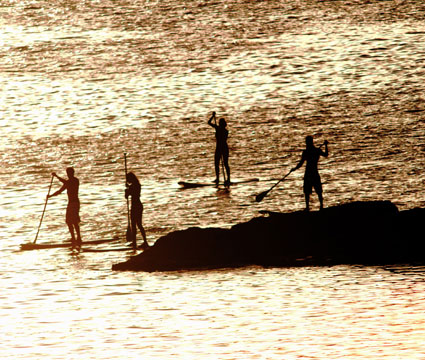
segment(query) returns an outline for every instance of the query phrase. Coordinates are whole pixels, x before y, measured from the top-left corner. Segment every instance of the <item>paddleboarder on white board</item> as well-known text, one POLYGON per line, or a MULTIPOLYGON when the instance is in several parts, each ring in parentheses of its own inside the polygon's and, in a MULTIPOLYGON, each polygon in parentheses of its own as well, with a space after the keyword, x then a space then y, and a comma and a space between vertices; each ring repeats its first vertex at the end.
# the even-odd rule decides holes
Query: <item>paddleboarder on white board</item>
POLYGON ((322 185, 320 177, 318 170, 318 162, 321 156, 328 157, 328 142, 326 139, 323 145, 325 146, 325 152, 319 147, 314 147, 313 136, 307 136, 305 140, 306 142, 306 148, 307 149, 303 150, 301 159, 297 165, 291 170, 291 172, 296 170, 302 166, 306 161, 306 167, 304 177, 304 183, 303 187, 305 198, 306 207, 306 211, 309 211, 309 202, 313 187, 318 196, 320 204, 320 210, 324 209, 323 208, 323 194, 322 185))
POLYGON ((66 172, 69 179, 65 179, 59 176, 54 172, 52 174, 53 177, 55 177, 63 183, 62 187, 57 191, 50 195, 47 195, 47 199, 48 198, 58 195, 66 189, 68 197, 68 203, 66 211, 66 223, 68 227, 71 237, 72 247, 81 247, 82 242, 80 233, 80 229, 79 225, 80 221, 79 211, 80 207, 80 203, 78 195, 79 187, 79 179, 74 176, 75 170, 71 167, 67 167, 66 172))
POLYGON ((141 185, 137 177, 133 172, 128 172, 126 179, 129 186, 125 191, 125 195, 126 199, 131 195, 131 209, 130 213, 131 223, 131 230, 132 244, 133 248, 137 248, 136 240, 137 228, 139 228, 143 238, 144 242, 142 246, 145 249, 149 247, 149 245, 146 239, 146 235, 145 230, 142 224, 143 206, 142 202, 140 200, 141 185))
POLYGON ((214 111, 207 124, 215 129, 216 145, 215 153, 214 158, 215 171, 216 177, 214 181, 217 185, 219 183, 220 161, 221 159, 226 170, 227 176, 225 180, 225 185, 230 185, 230 168, 228 162, 229 154, 229 150, 227 142, 228 135, 228 131, 226 128, 227 124, 224 118, 220 118, 218 126, 216 120, 216 114, 214 111), (214 119, 214 123, 212 122, 214 119))

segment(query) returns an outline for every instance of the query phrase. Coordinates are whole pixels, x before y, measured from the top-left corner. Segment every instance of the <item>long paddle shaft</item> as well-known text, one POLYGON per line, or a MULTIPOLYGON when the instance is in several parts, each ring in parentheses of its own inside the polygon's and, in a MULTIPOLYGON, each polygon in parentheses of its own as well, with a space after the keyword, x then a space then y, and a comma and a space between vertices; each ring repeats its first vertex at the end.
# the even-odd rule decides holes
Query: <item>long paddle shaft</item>
POLYGON ((48 200, 48 196, 49 196, 53 181, 54 177, 52 175, 50 184, 48 190, 48 191, 45 202, 44 207, 40 221, 37 232, 35 238, 33 242, 35 244, 37 240, 41 226, 44 215, 46 208, 48 200))
POLYGON ((281 182, 294 170, 291 169, 286 175, 275 184, 269 189, 261 193, 256 196, 256 202, 261 202, 267 194, 281 182))
MULTIPOLYGON (((130 222, 129 204, 128 195, 127 198, 127 211, 128 225, 126 233, 126 238, 127 242, 131 242, 132 240, 130 222)), ((128 187, 127 178, 127 158, 126 153, 124 153, 125 167, 125 182, 126 188, 128 187)))

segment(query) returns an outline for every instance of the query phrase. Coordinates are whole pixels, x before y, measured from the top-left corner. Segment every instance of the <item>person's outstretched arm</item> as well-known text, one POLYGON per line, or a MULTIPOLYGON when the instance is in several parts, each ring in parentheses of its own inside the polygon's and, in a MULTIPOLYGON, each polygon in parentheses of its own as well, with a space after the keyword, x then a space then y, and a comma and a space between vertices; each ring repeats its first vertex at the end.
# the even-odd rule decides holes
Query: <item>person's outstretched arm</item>
POLYGON ((126 189, 125 190, 125 197, 127 200, 130 195, 131 197, 134 190, 133 189, 133 185, 128 185, 126 189))
POLYGON ((52 174, 53 177, 57 177, 63 184, 61 188, 57 191, 52 194, 48 195, 47 198, 49 198, 58 195, 64 191, 67 187, 67 183, 66 180, 60 177, 54 172, 52 174))
POLYGON ((66 183, 65 185, 64 183, 61 188, 57 191, 52 194, 48 195, 48 198, 58 195, 64 191, 67 187, 66 183))
POLYGON ((217 125, 212 123, 213 119, 215 119, 216 115, 215 111, 214 113, 213 111, 212 115, 208 121, 208 125, 213 126, 211 127, 215 128, 219 127, 217 125))
POLYGON ((305 153, 303 150, 302 156, 300 160, 297 165, 293 168, 291 169, 291 173, 292 172, 298 169, 304 164, 305 158, 305 153))
POLYGON ((66 183, 66 179, 63 178, 59 176, 54 172, 53 171, 52 176, 53 176, 57 178, 59 180, 64 184, 66 183))

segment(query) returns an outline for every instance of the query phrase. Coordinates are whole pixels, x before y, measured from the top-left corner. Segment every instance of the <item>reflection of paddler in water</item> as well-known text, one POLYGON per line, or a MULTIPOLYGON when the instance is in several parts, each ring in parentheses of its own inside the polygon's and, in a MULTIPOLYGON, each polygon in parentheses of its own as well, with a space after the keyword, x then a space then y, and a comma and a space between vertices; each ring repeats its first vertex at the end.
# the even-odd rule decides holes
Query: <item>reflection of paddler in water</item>
POLYGON ((227 142, 228 135, 228 131, 226 128, 227 124, 224 118, 220 118, 218 126, 216 123, 216 114, 214 111, 207 124, 211 126, 215 129, 216 146, 214 158, 215 170, 216 177, 214 181, 217 185, 219 183, 220 161, 222 161, 227 173, 227 178, 225 178, 225 185, 230 185, 230 170, 228 162, 229 154, 229 150, 227 142), (214 119, 214 123, 212 122, 214 119))
POLYGON ((53 171, 52 176, 60 180, 63 184, 59 190, 52 194, 47 196, 49 198, 57 195, 61 193, 66 189, 68 197, 68 203, 66 211, 66 223, 68 227, 71 237, 72 247, 81 247, 82 242, 80 232, 80 226, 79 228, 80 219, 79 215, 80 203, 78 196, 79 186, 79 179, 74 176, 74 170, 72 167, 68 167, 66 171, 68 179, 61 178, 53 171))
POLYGON ((306 142, 306 148, 307 149, 303 150, 301 159, 297 165, 290 171, 294 171, 302 166, 304 162, 306 162, 306 166, 304 178, 304 184, 303 188, 305 196, 306 207, 306 211, 309 211, 309 202, 311 194, 313 187, 318 196, 320 204, 320 209, 324 209, 323 208, 322 184, 318 170, 318 163, 320 156, 327 157, 328 155, 328 142, 326 139, 323 145, 325 146, 325 151, 322 151, 320 147, 315 147, 313 141, 313 136, 307 136, 305 140, 306 142))
POLYGON ((125 197, 127 198, 131 195, 131 211, 130 215, 131 221, 131 230, 132 244, 133 248, 137 248, 136 240, 137 228, 139 228, 143 238, 144 242, 142 246, 144 249, 150 247, 146 239, 146 234, 144 228, 142 224, 143 206, 140 200, 141 186, 140 182, 136 176, 133 172, 128 172, 126 179, 129 185, 125 192, 125 197))

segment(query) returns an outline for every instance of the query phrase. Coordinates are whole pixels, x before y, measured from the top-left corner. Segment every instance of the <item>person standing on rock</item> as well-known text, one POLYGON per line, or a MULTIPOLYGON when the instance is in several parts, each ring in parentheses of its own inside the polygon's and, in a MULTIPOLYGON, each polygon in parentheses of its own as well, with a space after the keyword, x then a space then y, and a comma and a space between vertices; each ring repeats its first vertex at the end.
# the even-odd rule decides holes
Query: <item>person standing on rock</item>
POLYGON ((323 145, 325 146, 325 151, 321 150, 321 146, 315 148, 312 136, 307 136, 305 140, 307 149, 303 150, 301 159, 299 162, 291 171, 295 171, 299 168, 306 162, 306 167, 304 177, 304 183, 303 187, 305 198, 306 207, 306 211, 309 211, 309 206, 310 196, 312 192, 313 188, 317 194, 319 199, 320 205, 320 210, 324 209, 323 208, 323 204, 322 185, 320 176, 318 170, 318 162, 321 156, 328 157, 328 142, 326 139, 323 145))
POLYGON ((229 157, 229 150, 227 142, 228 135, 228 131, 226 128, 227 124, 224 118, 220 118, 218 126, 216 123, 216 114, 214 111, 207 124, 215 129, 216 145, 215 153, 214 157, 215 171, 216 177, 214 181, 218 186, 219 181, 220 161, 222 161, 227 173, 227 177, 225 180, 225 184, 226 186, 230 185, 230 169, 228 161, 229 157), (214 123, 212 122, 214 119, 214 123))
POLYGON ((67 167, 66 172, 69 179, 65 179, 59 176, 54 172, 52 174, 53 177, 55 177, 63 183, 62 187, 59 190, 52 194, 46 197, 48 198, 61 194, 66 188, 68 197, 68 203, 66 211, 66 223, 68 227, 71 237, 72 247, 75 248, 75 247, 80 248, 82 243, 80 232, 80 226, 79 228, 80 219, 79 215, 80 203, 78 195, 79 187, 79 179, 74 176, 75 170, 71 167, 67 167))

